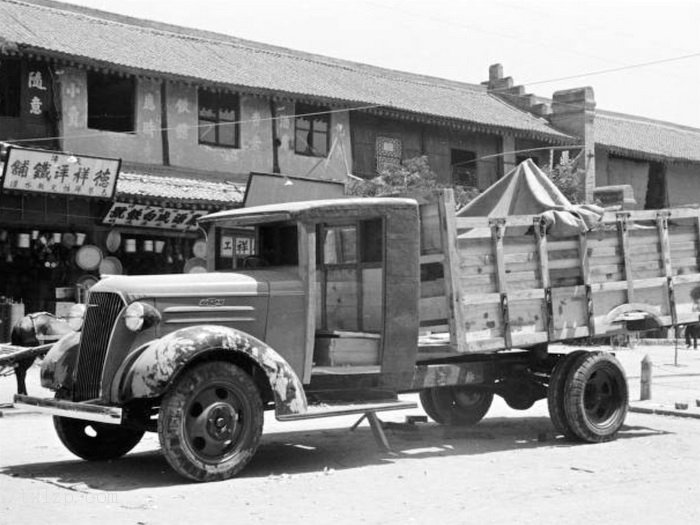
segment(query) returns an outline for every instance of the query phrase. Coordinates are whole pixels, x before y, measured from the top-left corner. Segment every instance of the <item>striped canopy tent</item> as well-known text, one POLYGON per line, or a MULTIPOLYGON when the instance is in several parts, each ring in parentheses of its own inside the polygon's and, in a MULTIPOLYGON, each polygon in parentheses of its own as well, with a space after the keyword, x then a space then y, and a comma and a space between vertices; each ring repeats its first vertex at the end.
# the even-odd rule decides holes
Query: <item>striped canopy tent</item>
MULTIPOLYGON (((465 217, 503 217, 517 215, 543 215, 548 225, 548 233, 555 236, 567 236, 591 229, 602 215, 603 209, 592 205, 573 205, 546 175, 531 159, 527 159, 458 211, 456 216, 465 217)), ((486 233, 476 229, 466 233, 466 237, 479 237, 486 233)), ((510 228, 508 234, 513 235, 522 234, 527 228, 510 228)))

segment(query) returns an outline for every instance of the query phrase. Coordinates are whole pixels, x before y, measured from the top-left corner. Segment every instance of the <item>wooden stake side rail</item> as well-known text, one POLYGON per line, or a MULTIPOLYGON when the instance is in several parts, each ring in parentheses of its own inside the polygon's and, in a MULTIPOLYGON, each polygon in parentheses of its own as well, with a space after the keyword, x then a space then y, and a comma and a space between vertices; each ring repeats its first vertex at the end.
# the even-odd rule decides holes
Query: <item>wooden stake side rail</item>
MULTIPOLYGON (((487 352, 531 346, 541 343, 620 333, 628 323, 650 318, 658 327, 698 322, 700 299, 700 209, 684 209, 605 212, 594 230, 570 237, 550 237, 540 216, 534 215, 493 218, 450 217, 449 206, 441 205, 439 227, 443 253, 423 253, 420 260, 425 267, 442 262, 445 269, 443 279, 422 280, 420 316, 423 333, 438 332, 449 326, 451 348, 458 352, 487 352)), ((421 232, 431 234, 424 224, 421 232)))

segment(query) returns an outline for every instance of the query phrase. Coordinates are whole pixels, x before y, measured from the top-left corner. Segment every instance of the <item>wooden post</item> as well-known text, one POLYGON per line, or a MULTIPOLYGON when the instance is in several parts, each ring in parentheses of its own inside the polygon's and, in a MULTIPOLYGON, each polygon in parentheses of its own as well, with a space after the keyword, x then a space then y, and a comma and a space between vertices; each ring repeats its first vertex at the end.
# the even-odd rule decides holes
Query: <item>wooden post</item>
POLYGON ((652 373, 652 362, 647 353, 641 362, 641 379, 640 400, 651 400, 652 373))
POLYGON ((510 313, 509 309, 504 250, 504 238, 506 226, 506 221, 502 218, 489 219, 491 233, 494 261, 496 268, 497 287, 500 295, 501 313, 503 321, 504 345, 506 349, 512 348, 512 336, 510 326, 510 313))

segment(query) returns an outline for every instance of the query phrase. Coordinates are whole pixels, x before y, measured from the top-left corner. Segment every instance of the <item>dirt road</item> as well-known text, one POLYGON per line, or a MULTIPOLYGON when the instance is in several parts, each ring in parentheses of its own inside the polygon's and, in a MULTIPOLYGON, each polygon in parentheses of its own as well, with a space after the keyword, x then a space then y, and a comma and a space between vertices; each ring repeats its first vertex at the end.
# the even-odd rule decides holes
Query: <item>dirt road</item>
MULTIPOLYGON (((0 420, 0 523, 142 523, 329 524, 482 523, 652 523, 681 524, 700 523, 700 419, 630 413, 617 441, 596 445, 571 444, 554 435, 544 400, 525 412, 514 411, 497 397, 488 416, 473 428, 443 428, 431 422, 405 426, 405 415, 423 415, 421 408, 381 414, 381 419, 390 424, 386 433, 397 454, 381 453, 366 422, 350 433, 356 416, 281 424, 268 414, 262 444, 255 458, 239 478, 220 483, 192 484, 175 475, 159 452, 157 438, 149 433, 134 451, 119 461, 91 464, 74 458, 58 441, 49 416, 6 412, 0 420)), ((694 402, 700 395, 700 352, 683 352, 676 366, 673 349, 658 347, 618 353, 630 379, 630 399, 637 400, 639 361, 647 353, 654 359, 654 403, 669 406, 676 400, 692 404, 687 412, 699 411, 694 402)), ((417 400, 417 396, 402 396, 408 400, 417 400)))
POLYGON ((157 440, 150 434, 128 457, 109 463, 88 463, 75 459, 58 443, 48 416, 28 415, 0 418, 0 523, 236 523, 341 524, 372 523, 699 523, 700 515, 700 420, 631 413, 618 441, 598 445, 574 445, 554 437, 543 401, 526 412, 514 412, 497 399, 492 411, 482 423, 471 429, 448 429, 432 424, 402 425, 405 415, 422 413, 417 409, 382 416, 383 420, 398 423, 386 432, 398 456, 380 453, 366 424, 349 433, 354 417, 282 425, 268 418, 262 447, 241 477, 221 483, 193 484, 176 477, 158 451, 157 440))

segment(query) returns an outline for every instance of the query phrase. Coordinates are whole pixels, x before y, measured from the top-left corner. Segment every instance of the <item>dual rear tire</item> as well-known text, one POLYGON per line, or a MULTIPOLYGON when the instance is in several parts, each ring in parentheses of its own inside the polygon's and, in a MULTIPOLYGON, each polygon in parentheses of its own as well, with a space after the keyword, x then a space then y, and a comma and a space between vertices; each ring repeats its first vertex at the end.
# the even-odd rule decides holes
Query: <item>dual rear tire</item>
POLYGON ((628 407, 628 389, 625 374, 620 364, 613 355, 603 352, 590 352, 579 350, 562 357, 553 370, 548 389, 548 406, 551 420, 556 429, 569 439, 593 443, 608 441, 614 439, 624 422, 628 407))
POLYGON ((486 415, 493 401, 493 393, 489 391, 463 387, 441 387, 425 389, 420 392, 420 401, 426 413, 437 423, 448 425, 470 426, 476 424, 486 415))

